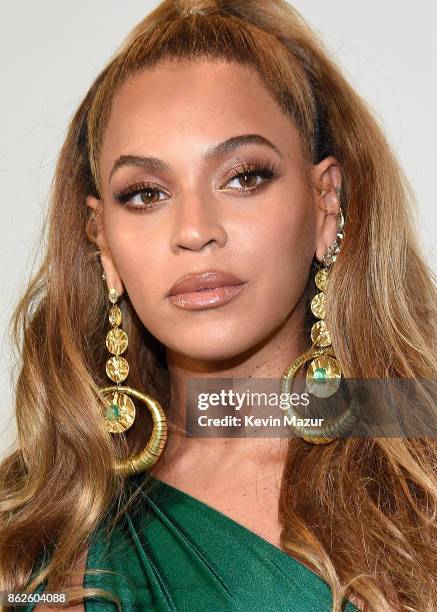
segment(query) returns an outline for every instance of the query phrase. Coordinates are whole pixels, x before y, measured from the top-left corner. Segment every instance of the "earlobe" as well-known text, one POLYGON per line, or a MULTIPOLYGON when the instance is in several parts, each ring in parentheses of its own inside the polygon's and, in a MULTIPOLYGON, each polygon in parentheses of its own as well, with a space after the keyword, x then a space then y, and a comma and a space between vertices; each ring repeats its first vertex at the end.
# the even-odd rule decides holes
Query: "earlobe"
POLYGON ((119 297, 124 293, 124 286, 119 274, 116 269, 109 251, 101 252, 100 261, 104 275, 104 280, 107 285, 108 294, 111 288, 115 288, 119 297))
POLYGON ((99 199, 94 196, 90 195, 89 194, 86 198, 86 205, 90 207, 96 209, 100 206, 101 202, 99 199))

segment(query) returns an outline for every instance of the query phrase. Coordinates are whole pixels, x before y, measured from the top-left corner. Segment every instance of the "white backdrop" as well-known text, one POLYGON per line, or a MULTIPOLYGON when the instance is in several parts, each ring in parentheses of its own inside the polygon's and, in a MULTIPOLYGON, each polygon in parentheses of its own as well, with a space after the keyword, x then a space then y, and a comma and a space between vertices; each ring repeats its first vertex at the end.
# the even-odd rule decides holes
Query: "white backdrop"
MULTIPOLYGON (((12 309, 32 270, 36 269, 35 253, 56 158, 64 137, 67 123, 92 81, 129 30, 156 5, 157 1, 131 0, 123 4, 115 0, 94 0, 90 2, 62 2, 51 0, 24 3, 19 1, 0 4, 0 40, 2 73, 0 161, 1 213, 0 271, 2 288, 0 294, 0 385, 0 456, 10 451, 16 438, 11 381, 11 356, 8 324, 12 309)), ((435 191, 437 130, 436 123, 437 93, 437 40, 434 35, 437 18, 437 4, 432 0, 421 0, 413 5, 395 0, 356 2, 336 0, 324 4, 318 0, 296 0, 293 4, 322 37, 359 93, 369 102, 384 128, 416 192, 420 235, 431 266, 437 273, 437 249, 434 237, 437 233, 437 211, 435 191)))

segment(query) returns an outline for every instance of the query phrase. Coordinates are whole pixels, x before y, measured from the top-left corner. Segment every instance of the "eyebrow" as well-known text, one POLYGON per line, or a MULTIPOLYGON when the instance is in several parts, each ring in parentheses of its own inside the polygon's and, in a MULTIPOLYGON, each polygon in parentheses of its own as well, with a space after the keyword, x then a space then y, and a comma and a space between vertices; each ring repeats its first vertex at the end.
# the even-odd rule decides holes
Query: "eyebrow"
MULTIPOLYGON (((248 134, 232 137, 223 142, 210 146, 202 156, 202 161, 206 162, 217 160, 234 151, 248 144, 257 144, 269 147, 274 151, 282 158, 284 157, 280 150, 268 139, 258 134, 248 134)), ((117 169, 123 166, 136 166, 164 171, 170 170, 169 165, 157 158, 134 155, 122 155, 115 161, 109 176, 109 181, 117 169)))

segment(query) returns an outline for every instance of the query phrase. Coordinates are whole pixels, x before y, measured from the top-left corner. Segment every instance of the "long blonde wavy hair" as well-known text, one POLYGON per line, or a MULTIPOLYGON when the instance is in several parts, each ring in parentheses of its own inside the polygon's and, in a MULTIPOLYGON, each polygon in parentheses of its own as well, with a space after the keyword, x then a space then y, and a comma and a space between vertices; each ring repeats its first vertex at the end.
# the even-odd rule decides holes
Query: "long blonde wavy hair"
MULTIPOLYGON (((317 137, 321 132, 329 154, 335 155, 341 165, 346 235, 327 290, 327 323, 344 377, 436 379, 436 280, 420 249, 414 219, 416 212, 413 193, 378 123, 363 99, 356 93, 300 14, 283 0, 163 0, 131 33, 92 85, 72 120, 59 158, 52 188, 45 258, 13 313, 12 335, 19 352, 20 368, 15 387, 18 446, 0 465, 0 591, 32 591, 44 580, 51 592, 61 590, 98 523, 114 508, 123 513, 125 481, 112 470, 114 455, 132 454, 145 446, 150 434, 149 419, 138 414, 139 424, 117 442, 105 429, 99 387, 105 386, 107 304, 95 242, 95 218, 84 202, 88 194, 100 195, 98 156, 114 92, 132 75, 166 58, 222 58, 254 67, 282 110, 298 128, 308 161, 315 164, 317 137), (44 550, 52 552, 44 563, 36 568, 36 561, 44 550)), ((392 610, 396 599, 399 609, 423 612, 437 609, 436 470, 436 442, 432 437, 340 438, 327 445, 312 445, 294 436, 290 444, 280 493, 279 514, 283 527, 281 539, 284 549, 314 569, 332 588, 334 612, 340 611, 346 597, 353 591, 374 611, 392 610)), ((166 407, 169 399, 169 379, 164 348, 141 324, 127 297, 123 304, 123 322, 129 337, 130 385, 146 390, 166 407)), ((73 599, 101 592, 80 587, 69 590, 73 599)))

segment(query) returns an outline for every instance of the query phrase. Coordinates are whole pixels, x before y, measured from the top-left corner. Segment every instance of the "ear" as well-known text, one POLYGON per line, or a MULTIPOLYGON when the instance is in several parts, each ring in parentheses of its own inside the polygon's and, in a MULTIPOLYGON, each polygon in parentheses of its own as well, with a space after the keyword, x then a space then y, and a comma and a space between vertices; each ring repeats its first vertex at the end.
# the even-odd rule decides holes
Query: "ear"
POLYGON ((341 188, 341 174, 337 158, 330 156, 323 159, 319 164, 315 165, 311 168, 311 182, 313 190, 313 197, 315 217, 315 254, 318 260, 321 262, 330 244, 335 240, 338 227, 338 219, 337 215, 340 209, 340 202, 335 188, 341 188))
POLYGON ((101 200, 91 195, 86 197, 86 204, 93 210, 90 219, 92 223, 92 227, 90 240, 97 245, 100 252, 100 259, 102 267, 106 275, 106 281, 108 289, 115 288, 120 297, 124 291, 124 286, 120 275, 118 271, 107 243, 104 229, 103 216, 103 204, 101 200))

